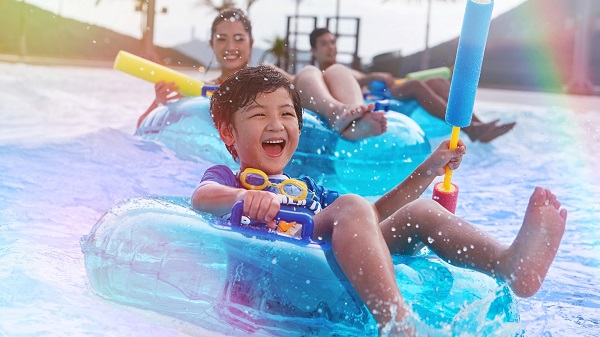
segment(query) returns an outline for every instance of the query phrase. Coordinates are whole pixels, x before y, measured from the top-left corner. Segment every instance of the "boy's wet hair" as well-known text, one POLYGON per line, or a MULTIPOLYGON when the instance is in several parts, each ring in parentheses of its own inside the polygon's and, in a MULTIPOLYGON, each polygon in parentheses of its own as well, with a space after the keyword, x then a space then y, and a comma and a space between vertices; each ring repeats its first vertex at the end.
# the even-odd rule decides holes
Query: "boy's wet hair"
MULTIPOLYGON (((299 128, 302 129, 302 107, 300 97, 293 84, 280 72, 272 67, 263 65, 252 67, 247 67, 243 68, 233 75, 226 79, 212 95, 210 105, 210 109, 214 124, 218 129, 220 125, 236 127, 233 124, 233 117, 235 112, 242 108, 254 103, 257 96, 261 93, 271 93, 280 88, 286 89, 292 99, 293 105, 298 121, 299 128)), ((233 146, 225 145, 235 161, 239 156, 233 146)))
POLYGON ((252 41, 252 25, 250 21, 246 16, 242 10, 237 8, 230 8, 220 12, 213 21, 211 28, 211 40, 214 36, 217 28, 219 24, 225 21, 240 21, 244 27, 249 36, 252 41))
POLYGON ((328 33, 331 34, 331 32, 326 28, 316 28, 310 33, 309 38, 311 48, 314 49, 316 48, 317 39, 323 35, 328 33))

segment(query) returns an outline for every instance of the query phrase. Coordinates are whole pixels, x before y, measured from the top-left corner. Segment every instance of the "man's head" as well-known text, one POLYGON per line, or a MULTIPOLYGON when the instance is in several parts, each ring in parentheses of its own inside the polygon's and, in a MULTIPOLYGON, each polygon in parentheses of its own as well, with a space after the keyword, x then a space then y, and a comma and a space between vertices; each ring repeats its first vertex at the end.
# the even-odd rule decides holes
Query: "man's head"
POLYGON ((317 61, 321 70, 324 70, 337 62, 336 58, 337 54, 336 37, 326 28, 317 28, 311 32, 310 37, 311 52, 317 61))
POLYGON ((213 93, 211 100, 211 111, 214 122, 224 143, 234 159, 239 161, 242 169, 249 167, 258 168, 269 174, 281 173, 287 163, 296 149, 302 123, 302 108, 300 98, 293 86, 283 74, 271 67, 262 65, 255 67, 245 67, 229 78, 213 93))

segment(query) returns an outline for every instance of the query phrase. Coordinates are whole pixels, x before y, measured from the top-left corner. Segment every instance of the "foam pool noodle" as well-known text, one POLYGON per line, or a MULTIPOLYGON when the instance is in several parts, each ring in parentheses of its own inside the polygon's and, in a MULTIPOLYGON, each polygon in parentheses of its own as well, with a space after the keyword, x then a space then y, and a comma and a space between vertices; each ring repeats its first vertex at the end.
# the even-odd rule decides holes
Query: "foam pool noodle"
POLYGON ((138 56, 132 54, 121 50, 115 58, 114 69, 116 69, 145 80, 156 83, 162 80, 166 82, 173 82, 179 87, 178 92, 185 96, 198 96, 202 95, 202 90, 204 86, 204 82, 200 81, 176 71, 138 56))
MULTIPOLYGON (((493 7, 493 0, 468 0, 464 16, 457 52, 445 118, 446 122, 452 126, 452 130, 449 148, 454 150, 457 146, 461 127, 467 127, 471 122, 473 109, 484 53, 493 7)), ((452 183, 452 171, 447 166, 443 182, 434 184, 433 199, 437 201, 448 210, 454 214, 458 196, 458 186, 452 183)))

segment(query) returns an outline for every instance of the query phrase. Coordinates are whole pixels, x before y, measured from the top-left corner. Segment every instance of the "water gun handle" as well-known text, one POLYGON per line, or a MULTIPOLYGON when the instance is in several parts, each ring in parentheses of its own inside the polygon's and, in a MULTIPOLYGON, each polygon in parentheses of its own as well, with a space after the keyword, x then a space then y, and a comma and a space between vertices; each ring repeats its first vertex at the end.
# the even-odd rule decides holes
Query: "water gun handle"
MULTIPOLYGON (((302 228, 301 239, 304 241, 312 241, 312 237, 314 230, 314 224, 313 220, 311 216, 305 213, 288 211, 286 210, 280 210, 275 217, 275 221, 284 220, 288 222, 294 222, 302 224, 302 228)), ((232 223, 232 228, 239 227, 241 226, 241 221, 243 213, 243 201, 239 201, 233 205, 230 220, 231 225, 232 223)))
POLYGON ((119 70, 134 76, 156 84, 158 81, 174 82, 179 88, 178 92, 185 96, 201 96, 204 85, 204 82, 200 81, 176 71, 169 68, 132 54, 121 50, 116 57, 113 65, 114 69, 119 70))

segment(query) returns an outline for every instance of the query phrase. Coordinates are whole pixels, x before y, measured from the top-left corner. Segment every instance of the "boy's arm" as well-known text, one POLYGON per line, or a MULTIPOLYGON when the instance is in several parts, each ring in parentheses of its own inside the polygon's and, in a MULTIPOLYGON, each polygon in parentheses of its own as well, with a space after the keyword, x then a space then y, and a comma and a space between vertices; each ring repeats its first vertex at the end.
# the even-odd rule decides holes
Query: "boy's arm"
POLYGON ((244 190, 216 183, 206 184, 198 187, 194 192, 192 196, 192 207, 197 210, 215 215, 223 215, 229 213, 234 204, 238 201, 243 200, 243 192, 244 190))
POLYGON ((276 228, 275 217, 280 208, 280 201, 276 194, 265 191, 259 191, 247 190, 214 183, 199 186, 192 195, 192 207, 197 210, 213 214, 219 216, 230 213, 234 204, 239 201, 244 201, 244 214, 253 219, 266 222, 269 227, 273 229, 276 228))
POLYGON ((419 198, 436 177, 444 174, 447 164, 453 170, 458 168, 466 149, 464 143, 459 140, 458 147, 452 150, 448 149, 449 142, 447 139, 425 159, 408 177, 395 187, 376 201, 375 206, 381 220, 385 219, 402 207, 410 202, 419 198))

